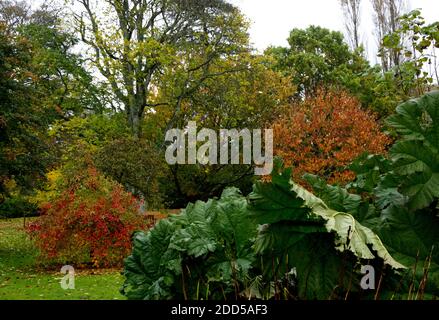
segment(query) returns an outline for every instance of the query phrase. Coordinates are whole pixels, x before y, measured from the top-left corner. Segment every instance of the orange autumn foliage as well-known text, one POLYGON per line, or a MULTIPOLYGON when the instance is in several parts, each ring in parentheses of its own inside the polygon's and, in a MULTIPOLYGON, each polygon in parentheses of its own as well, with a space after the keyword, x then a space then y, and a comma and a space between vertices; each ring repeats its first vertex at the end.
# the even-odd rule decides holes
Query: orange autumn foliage
POLYGON ((316 97, 311 97, 289 107, 273 125, 274 135, 274 154, 283 158, 285 165, 293 167, 293 177, 299 181, 304 173, 311 173, 326 178, 330 184, 337 183, 344 184, 354 179, 354 174, 346 168, 353 160, 365 152, 380 154, 385 153, 387 146, 391 143, 391 139, 382 132, 374 114, 361 108, 360 101, 343 91, 326 91, 322 89, 317 92, 316 97))

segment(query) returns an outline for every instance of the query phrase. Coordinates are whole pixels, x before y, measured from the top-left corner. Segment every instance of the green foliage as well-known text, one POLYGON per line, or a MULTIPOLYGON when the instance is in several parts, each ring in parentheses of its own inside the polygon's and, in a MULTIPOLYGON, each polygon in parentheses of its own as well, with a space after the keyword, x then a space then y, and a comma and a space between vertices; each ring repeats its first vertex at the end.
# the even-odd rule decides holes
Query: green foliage
POLYGON ((82 114, 102 111, 103 104, 100 100, 102 93, 93 83, 91 75, 85 70, 84 61, 79 55, 72 53, 72 49, 78 42, 74 36, 61 28, 61 21, 47 5, 31 12, 24 2, 3 1, 2 6, 0 32, 0 147, 0 194, 1 202, 7 195, 5 182, 13 179, 22 195, 31 193, 31 189, 39 186, 52 166, 57 160, 58 155, 48 132, 51 125, 59 119, 65 120, 76 114, 82 114))
POLYGON ((392 255, 402 263, 411 269, 404 275, 405 281, 404 286, 407 290, 401 293, 403 298, 407 298, 408 290, 410 282, 413 282, 415 292, 437 296, 439 295, 439 253, 437 249, 439 242, 439 236, 437 231, 439 227, 439 220, 432 211, 428 210, 417 212, 409 211, 407 207, 392 205, 383 210, 379 219, 373 223, 372 229, 378 234, 392 255))
POLYGON ((364 106, 377 113, 382 119, 393 113, 397 105, 408 99, 409 97, 401 88, 400 84, 395 81, 395 73, 392 71, 385 72, 378 66, 371 67, 367 65, 364 69, 350 77, 346 77, 344 84, 352 93, 358 97, 364 106))
POLYGON ((438 116, 439 92, 432 92, 417 99, 409 101, 399 106, 395 115, 390 117, 388 121, 401 135, 401 139, 397 141, 390 151, 392 162, 392 170, 383 176, 380 183, 376 189, 377 202, 383 209, 381 217, 385 222, 376 226, 376 231, 383 236, 383 241, 388 244, 392 251, 406 263, 416 269, 416 276, 418 288, 426 285, 425 272, 429 272, 429 281, 424 291, 438 295, 439 291, 438 273, 439 257, 436 249, 439 244, 437 233, 439 222, 437 205, 439 196, 438 171, 438 136, 439 120, 438 116), (383 202, 383 195, 391 199, 383 202))
POLYGON ((295 97, 312 96, 320 86, 331 87, 335 86, 345 88, 359 99, 363 106, 367 107, 383 116, 389 115, 403 98, 398 94, 399 90, 393 78, 393 73, 382 73, 380 67, 371 67, 369 63, 364 57, 364 49, 360 47, 356 51, 351 51, 345 42, 341 33, 318 27, 312 26, 306 29, 293 29, 288 40, 290 47, 269 47, 265 52, 268 61, 266 63, 270 68, 291 78, 293 84, 298 87, 295 97))
POLYGON ((428 207, 431 203, 439 198, 439 92, 437 91, 425 95, 418 99, 407 102, 397 107, 396 114, 390 117, 388 121, 403 137, 391 148, 390 152, 393 162, 393 171, 398 176, 400 192, 408 197, 408 207, 412 210, 422 209, 428 207))
POLYGON ((388 251, 397 261, 410 268, 405 271, 399 285, 385 288, 382 293, 386 298, 395 297, 407 299, 421 298, 425 294, 434 296, 438 294, 438 253, 434 249, 439 243, 437 232, 439 221, 433 214, 432 209, 417 212, 409 211, 406 205, 406 198, 399 193, 396 188, 391 188, 388 174, 380 176, 381 185, 374 188, 373 203, 367 195, 364 200, 358 195, 350 194, 343 188, 327 185, 321 180, 315 177, 308 176, 306 179, 323 198, 332 199, 327 202, 331 208, 341 208, 347 203, 352 207, 356 208, 352 214, 360 221, 378 235, 388 251), (382 186, 387 184, 387 189, 382 186))
POLYGON ((361 195, 361 197, 349 193, 345 190, 335 186, 326 186, 324 182, 314 177, 309 176, 307 180, 323 199, 329 199, 328 204, 333 208, 339 208, 348 204, 357 208, 353 213, 355 217, 379 235, 387 249, 398 261, 411 268, 405 275, 405 279, 398 294, 404 298, 421 298, 424 294, 437 295, 439 291, 438 272, 439 262, 437 248, 439 241, 437 232, 439 225, 437 183, 438 148, 437 131, 439 127, 437 113, 439 102, 439 92, 431 92, 417 99, 411 100, 398 106, 395 115, 389 117, 388 122, 401 136, 395 143, 389 152, 390 160, 380 156, 363 156, 352 164, 350 168, 357 174, 357 179, 347 187, 361 195))
POLYGON ((159 189, 158 180, 162 177, 164 170, 164 164, 159 161, 160 152, 144 140, 139 140, 128 137, 126 138, 121 138, 110 141, 104 144, 97 153, 94 161, 98 169, 106 175, 111 177, 123 185, 134 194, 140 196, 145 200, 145 204, 150 208, 160 209, 162 200, 159 194, 159 189))
MULTIPOLYGON (((161 208, 161 199, 158 188, 158 180, 163 176, 164 164, 160 160, 158 147, 149 142, 145 139, 137 140, 132 137, 127 127, 124 115, 118 114, 106 113, 91 115, 85 118, 79 117, 73 117, 66 121, 57 121, 50 131, 50 136, 58 140, 56 145, 61 157, 59 164, 62 176, 58 179, 61 183, 54 189, 58 190, 63 189, 81 168, 85 170, 89 165, 96 166, 102 173, 123 185, 125 189, 136 195, 145 199, 145 203, 148 207, 161 208)), ((150 140, 156 139, 153 134, 150 140)))
POLYGON ((273 69, 291 77, 293 82, 297 87, 297 96, 312 95, 318 86, 330 87, 335 86, 341 86, 359 98, 363 106, 368 108, 378 113, 381 118, 392 114, 397 105, 413 96, 420 96, 430 88, 433 82, 433 74, 437 77, 437 69, 434 50, 437 46, 439 34, 438 23, 427 25, 419 10, 415 10, 401 17, 401 27, 393 33, 385 36, 381 49, 381 55, 390 53, 402 57, 400 63, 390 70, 383 70, 378 66, 371 66, 365 58, 364 51, 361 47, 354 51, 350 51, 348 45, 344 43, 342 34, 319 27, 312 26, 306 29, 293 29, 288 40, 290 47, 272 47, 265 51, 266 56, 270 58, 268 66, 273 69), (426 71, 429 66, 431 72, 426 71), (400 40, 406 38, 406 42, 400 40), (407 47, 402 43, 408 43, 407 47))
POLYGON ((201 298, 200 292, 207 292, 205 298, 249 297, 284 299, 293 298, 324 299, 343 298, 359 291, 359 266, 366 262, 382 268, 387 275, 380 290, 382 296, 416 299, 438 295, 438 253, 434 248, 439 244, 436 188, 431 188, 428 182, 418 181, 434 174, 433 165, 439 162, 433 157, 437 152, 437 125, 436 112, 439 93, 431 93, 421 98, 401 105, 389 121, 402 136, 392 147, 389 161, 382 156, 363 156, 350 166, 357 174, 357 179, 347 187, 362 194, 354 194, 338 186, 330 186, 316 176, 306 175, 306 179, 320 199, 290 180, 291 170, 283 170, 281 164, 277 163, 270 183, 257 182, 248 198, 248 202, 234 190, 227 190, 221 199, 190 205, 183 214, 163 221, 152 231, 136 235, 134 253, 126 261, 124 293, 130 298, 201 298), (235 213, 246 221, 239 224, 243 229, 241 240, 225 241, 215 233, 217 223, 228 224, 235 213), (237 266, 236 272, 223 268, 218 269, 209 262, 225 255, 218 247, 224 243, 245 243, 243 252, 238 249, 232 255, 237 261, 233 264, 228 256, 226 265, 237 266), (215 222, 208 218, 220 207, 225 209, 215 222), (210 275, 217 281, 216 286, 202 275, 210 275), (154 270, 152 274, 145 275, 145 270, 154 270))
POLYGON ((34 75, 34 80, 39 89, 34 94, 38 95, 39 102, 46 105, 45 108, 55 118, 68 118, 74 115, 80 115, 85 113, 102 112, 106 101, 105 96, 105 91, 94 83, 91 75, 85 68, 85 64, 83 59, 80 55, 72 53, 72 49, 78 44, 78 40, 73 34, 59 28, 60 21, 54 16, 51 24, 45 24, 29 23, 18 28, 19 36, 23 38, 32 48, 32 56, 29 67, 29 71, 34 75))
MULTIPOLYGON (((433 82, 433 75, 426 71, 426 64, 432 65, 435 52, 431 51, 431 47, 439 47, 439 21, 427 26, 425 20, 422 16, 420 10, 414 10, 399 18, 400 27, 392 33, 385 36, 380 51, 381 57, 387 50, 399 56, 404 56, 400 64, 396 65, 393 71, 395 75, 394 82, 406 96, 419 96, 426 92, 428 88, 433 82), (400 40, 405 39, 405 42, 400 40)), ((436 74, 437 78, 437 66, 434 66, 436 74)))
POLYGON ((81 141, 95 148, 100 148, 105 143, 124 136, 129 136, 129 132, 126 127, 124 116, 121 114, 105 113, 103 114, 93 114, 86 117, 81 117, 77 116, 69 118, 68 121, 60 120, 54 123, 49 132, 49 135, 57 140, 58 147, 65 153, 77 143, 81 141))
POLYGON ((16 195, 7 198, 3 203, 0 203, 0 218, 10 218, 25 217, 34 216, 38 214, 38 209, 36 205, 30 202, 28 198, 22 195, 16 195))
POLYGON ((43 176, 48 164, 53 160, 49 152, 49 147, 47 139, 44 135, 49 120, 47 116, 37 103, 33 94, 36 88, 31 82, 27 84, 29 77, 28 65, 31 57, 31 50, 27 44, 19 41, 6 32, 5 27, 0 23, 0 151, 0 198, 6 197, 6 181, 13 179, 19 187, 30 188, 43 176))
POLYGON ((269 69, 264 65, 267 61, 267 57, 242 53, 239 60, 227 59, 216 65, 213 69, 221 75, 207 79, 199 89, 189 99, 190 103, 184 105, 181 115, 185 120, 190 119, 198 122, 200 126, 213 129, 238 128, 246 128, 251 129, 260 128, 275 119, 291 97, 295 92, 295 86, 291 84, 290 79, 283 76, 278 72, 269 69), (223 72, 228 70, 236 70, 233 72, 223 72))
MULTIPOLYGON (((281 277, 294 267, 297 273, 299 297, 311 299, 326 299, 336 297, 336 287, 341 287, 341 294, 345 290, 351 290, 355 291, 359 288, 349 288, 348 282, 359 278, 355 273, 355 267, 359 265, 364 258, 372 260, 379 257, 387 264, 396 269, 401 269, 405 267, 393 259, 376 234, 369 229, 361 225, 351 214, 337 211, 330 208, 327 204, 304 189, 290 181, 290 169, 273 175, 271 184, 256 184, 254 191, 250 196, 250 213, 256 217, 258 223, 266 224, 255 243, 258 253, 262 253, 266 264, 270 265, 272 258, 276 261, 275 270, 269 270, 271 278, 281 277)), ((331 200, 331 207, 341 209, 346 203, 347 193, 340 197, 341 192, 337 192, 336 199, 331 200)), ((328 199, 334 195, 334 189, 327 189, 328 199)), ((351 203, 348 207, 352 207, 353 200, 349 199, 351 203)), ((352 194, 349 198, 356 198, 352 194)))
POLYGON ((330 85, 338 83, 341 70, 350 69, 350 63, 353 58, 348 46, 343 40, 343 36, 340 32, 336 32, 317 26, 311 26, 305 30, 299 29, 293 29, 288 39, 289 48, 276 47, 267 49, 265 54, 274 58, 274 62, 272 68, 292 77, 293 84, 297 86, 297 95, 300 96, 306 95, 310 97, 320 85, 330 85))
MULTIPOLYGON (((353 188, 358 192, 374 193, 379 200, 388 196, 392 192, 394 202, 397 195, 400 203, 407 204, 409 210, 414 211, 429 207, 435 204, 439 196, 439 166, 439 146, 438 142, 439 132, 439 119, 438 114, 439 92, 435 91, 427 94, 417 99, 410 100, 398 106, 396 113, 388 118, 387 123, 402 136, 391 148, 389 153, 390 159, 379 156, 364 156, 356 160, 350 167, 357 175, 356 181, 350 184, 348 188, 353 188)), ((386 205, 380 205, 381 209, 386 205)))
POLYGON ((201 4, 195 1, 169 1, 153 0, 147 3, 135 1, 126 1, 123 6, 118 2, 106 2, 101 5, 88 1, 81 1, 84 16, 76 20, 75 26, 80 33, 83 41, 93 52, 92 63, 107 81, 116 99, 124 108, 127 121, 133 136, 140 137, 143 119, 147 110, 159 106, 170 106, 176 114, 180 112, 182 102, 190 97, 207 79, 211 79, 224 72, 232 72, 236 69, 223 70, 219 73, 213 69, 215 65, 225 59, 233 59, 239 62, 239 53, 248 51, 248 43, 247 24, 237 8, 224 0, 216 0, 201 4), (118 28, 114 28, 113 21, 107 19, 108 14, 115 19, 118 28))
MULTIPOLYGON (((438 22, 428 25, 418 9, 401 17, 397 31, 384 37, 380 55, 396 64, 393 69, 384 71, 378 66, 371 67, 361 48, 351 52, 340 33, 316 26, 291 30, 287 47, 268 48, 264 56, 251 54, 245 17, 232 5, 223 0, 182 2, 175 0, 128 1, 81 2, 85 11, 74 21, 81 40, 73 34, 57 11, 44 6, 33 12, 24 2, 0 1, 0 208, 1 218, 35 214, 37 205, 45 213, 29 228, 45 262, 72 262, 98 265, 119 265, 132 248, 132 254, 125 261, 125 282, 121 291, 130 299, 340 299, 365 294, 358 288, 361 264, 372 264, 384 277, 377 296, 416 299, 439 296, 439 91, 401 104, 386 122, 399 137, 386 156, 364 155, 349 165, 357 179, 344 187, 329 185, 318 176, 304 175, 314 195, 291 180, 291 171, 277 166, 269 182, 255 181, 251 165, 226 166, 167 166, 162 157, 164 132, 171 127, 183 127, 192 119, 205 128, 261 128, 280 118, 293 99, 314 98, 320 87, 341 87, 359 99, 362 107, 378 112, 381 118, 393 113, 397 104, 424 93, 432 87, 439 36, 438 22), (160 222, 151 230, 137 233, 130 245, 131 232, 146 226, 133 193, 149 208, 188 206, 182 213, 160 222), (92 50, 84 54, 75 53, 80 40, 92 50), (91 72, 100 72, 106 83, 100 83, 91 72)), ((346 144, 337 142, 340 132, 329 142, 335 145, 332 154, 322 160, 328 162, 342 156, 346 144)), ((0 270, 16 257, 0 247, 0 270)), ((295 141, 320 155, 319 144, 307 143, 306 138, 295 141)), ((15 255, 33 253, 16 263, 32 259, 38 250, 27 248, 15 255)), ((292 144, 281 133, 280 138, 290 153, 292 144)), ((330 165, 324 170, 328 177, 339 170, 330 165)), ((308 125, 311 112, 306 107, 303 125, 308 125)), ((325 89, 321 101, 330 99, 325 89)), ((357 155, 366 147, 360 143, 357 155)), ((0 287, 11 282, 1 279, 0 287)), ((347 125, 346 133, 355 131, 347 125)), ((362 140, 353 138, 347 144, 362 140)))
POLYGON ((132 255, 125 260, 125 272, 126 280, 122 290, 123 294, 132 299, 224 299, 233 297, 237 298, 249 274, 249 270, 255 260, 255 255, 251 249, 252 241, 256 234, 256 226, 246 214, 246 199, 240 195, 239 190, 231 188, 224 191, 221 199, 191 204, 179 215, 161 221, 151 230, 147 233, 137 233, 134 238, 132 255))
MULTIPOLYGON (((294 87, 288 78, 283 76, 278 72, 268 69, 264 64, 267 58, 245 52, 240 54, 239 59, 228 58, 216 63, 211 69, 217 76, 209 78, 182 103, 180 112, 176 115, 170 108, 166 107, 173 116, 167 116, 165 120, 157 119, 157 115, 148 115, 146 121, 153 119, 167 128, 184 128, 188 121, 197 121, 197 126, 214 130, 240 128, 255 129, 264 127, 277 117, 295 91, 294 87)), ((225 187, 236 187, 245 193, 250 192, 254 177, 254 167, 249 165, 230 165, 197 165, 171 166, 165 170, 165 178, 162 179, 161 188, 165 196, 165 203, 172 207, 180 208, 186 206, 189 202, 199 200, 205 201, 213 197, 219 197, 225 187)), ((168 99, 166 90, 160 99, 168 99)), ((165 135, 161 133, 160 139, 165 135)))
POLYGON ((173 208, 181 208, 186 206, 190 202, 194 202, 198 200, 206 201, 211 198, 220 196, 225 187, 235 187, 246 193, 251 191, 252 184, 254 179, 254 168, 250 165, 202 165, 198 164, 196 165, 168 166, 160 180, 160 189, 164 196, 164 202, 169 206, 173 208))
POLYGON ((395 269, 405 268, 391 257, 376 234, 356 221, 350 214, 329 209, 324 202, 290 180, 291 170, 282 171, 278 166, 270 183, 257 182, 248 202, 235 188, 226 189, 220 199, 190 204, 181 214, 161 221, 147 233, 139 233, 135 236, 133 254, 125 260, 125 271, 126 281, 121 291, 130 299, 196 299, 279 298, 286 299, 294 297, 307 298, 333 298, 350 290, 349 281, 358 277, 359 262, 368 260, 381 261, 395 269))
POLYGON ((359 206, 361 202, 361 196, 355 194, 351 194, 346 191, 346 189, 336 186, 327 185, 325 181, 317 176, 309 174, 304 174, 304 180, 310 184, 316 196, 320 197, 328 206, 330 208, 340 212, 345 212, 353 214, 357 213, 359 206))
POLYGON ((361 193, 365 192, 372 193, 374 189, 379 182, 381 177, 381 174, 386 173, 391 170, 391 161, 382 155, 373 155, 363 154, 352 162, 349 167, 356 175, 356 180, 353 182, 347 185, 347 189, 355 189, 357 193, 361 193))
POLYGON ((399 18, 400 27, 395 32, 384 36, 380 49, 379 56, 385 59, 390 55, 400 61, 391 69, 386 71, 377 66, 371 68, 367 67, 350 79, 345 84, 352 92, 358 96, 364 105, 379 113, 383 117, 390 116, 398 105, 412 97, 417 97, 427 92, 432 85, 434 72, 437 82, 437 68, 434 64, 435 49, 439 35, 438 22, 427 25, 419 10, 415 10, 399 18))

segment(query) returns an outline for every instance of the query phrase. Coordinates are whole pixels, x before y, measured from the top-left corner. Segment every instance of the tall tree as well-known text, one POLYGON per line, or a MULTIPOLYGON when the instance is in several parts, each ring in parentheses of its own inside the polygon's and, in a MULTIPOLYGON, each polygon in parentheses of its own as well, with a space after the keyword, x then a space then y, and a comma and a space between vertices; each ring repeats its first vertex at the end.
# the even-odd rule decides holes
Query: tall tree
POLYGON ((0 0, 0 19, 9 30, 14 29, 26 23, 29 19, 31 14, 31 10, 29 5, 25 1, 9 0, 0 0))
POLYGON ((48 146, 44 138, 44 130, 47 125, 46 113, 40 108, 35 105, 35 87, 32 80, 33 76, 28 70, 27 66, 31 58, 31 49, 27 43, 15 41, 4 24, 0 23, 0 203, 9 194, 6 186, 10 181, 14 181, 18 187, 30 187, 44 172, 49 159, 48 146))
POLYGON ((32 53, 31 58, 26 65, 27 70, 34 75, 34 84, 39 88, 33 93, 39 97, 35 100, 45 105, 46 110, 55 117, 67 118, 73 115, 85 112, 102 112, 105 103, 103 87, 94 84, 91 75, 84 67, 84 58, 73 50, 80 40, 65 28, 64 21, 64 13, 62 8, 45 4, 33 9, 26 1, 8 0, 0 0, 0 21, 4 26, 4 31, 10 34, 16 41, 26 41, 32 53))
POLYGON ((414 10, 400 17, 399 21, 400 27, 394 32, 384 37, 383 42, 383 48, 395 54, 404 56, 404 60, 400 64, 394 72, 394 77, 397 84, 403 91, 405 96, 421 96, 427 91, 434 80, 436 74, 436 80, 439 81, 437 77, 437 69, 435 72, 435 53, 434 48, 438 47, 439 35, 439 22, 427 25, 425 20, 421 15, 421 10, 414 10), (400 39, 405 39, 405 46, 401 45, 400 39))
MULTIPOLYGON (((243 70, 222 75, 205 81, 199 90, 183 103, 180 116, 176 117, 177 127, 184 127, 189 119, 196 121, 199 128, 207 128, 215 130, 239 128, 256 129, 270 127, 273 120, 277 118, 288 104, 289 98, 295 93, 295 88, 288 77, 282 77, 280 73, 268 69, 265 65, 265 57, 249 55, 242 55, 242 60, 238 62, 226 60, 215 66, 216 71, 227 70, 243 70)), ((223 164, 168 166, 163 190, 169 204, 177 208, 185 207, 190 202, 215 196, 220 196, 225 186, 235 186, 245 193, 251 191, 251 187, 254 176, 254 165, 245 164, 230 165, 223 164)), ((240 149, 240 160, 243 155, 240 149)))
POLYGON ((279 71, 292 78, 293 84, 297 86, 297 90, 296 97, 312 96, 320 85, 331 85, 338 84, 343 77, 339 73, 346 74, 345 70, 350 70, 354 57, 348 46, 344 41, 343 33, 333 31, 317 26, 311 26, 306 29, 293 29, 288 39, 289 47, 274 47, 267 49, 265 53, 272 58, 273 62, 272 68, 279 71))
MULTIPOLYGON (((407 8, 407 0, 371 0, 374 13, 375 33, 378 43, 382 67, 384 71, 388 71, 393 67, 398 66, 401 62, 402 57, 397 50, 386 50, 383 46, 383 40, 386 35, 396 32, 400 27, 399 19, 405 12, 407 8)), ((399 40, 402 46, 403 39, 399 40)))
POLYGON ((235 55, 247 45, 248 37, 246 32, 247 26, 237 8, 222 0, 210 0, 201 2, 194 0, 179 1, 175 0, 104 0, 95 5, 89 0, 77 0, 83 7, 83 12, 76 15, 76 24, 84 42, 92 48, 94 53, 93 60, 95 66, 108 81, 115 95, 124 107, 129 125, 134 136, 141 136, 141 123, 146 109, 172 104, 178 113, 180 109, 182 101, 196 91, 205 80, 217 75, 210 68, 216 61, 226 57, 235 55), (156 94, 160 87, 160 80, 163 74, 174 73, 174 92, 173 99, 166 101, 157 101, 156 94))
POLYGON ((29 10, 25 2, 9 1, 2 1, 0 9, 0 128, 0 195, 6 193, 5 183, 12 180, 16 183, 18 191, 28 191, 40 180, 56 158, 47 130, 55 121, 68 119, 72 116, 102 110, 103 106, 99 98, 100 90, 93 85, 91 76, 83 67, 83 58, 71 52, 77 41, 71 34, 62 29, 61 20, 57 17, 57 12, 46 6, 33 10, 29 10))
POLYGON ((353 50, 357 50, 360 47, 361 43, 360 27, 361 21, 361 0, 340 0, 340 2, 344 15, 346 32, 351 46, 353 50))

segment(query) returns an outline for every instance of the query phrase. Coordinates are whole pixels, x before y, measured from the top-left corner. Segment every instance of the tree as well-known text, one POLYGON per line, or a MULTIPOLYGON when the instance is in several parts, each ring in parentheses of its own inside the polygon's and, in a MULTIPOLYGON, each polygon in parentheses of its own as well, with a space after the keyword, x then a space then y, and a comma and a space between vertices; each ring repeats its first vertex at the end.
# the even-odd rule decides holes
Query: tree
POLYGON ((18 192, 28 193, 39 182, 57 159, 55 145, 47 133, 50 126, 57 120, 66 120, 75 115, 81 115, 102 110, 103 105, 100 100, 100 89, 93 85, 91 76, 82 66, 83 60, 77 55, 71 52, 77 41, 73 36, 60 28, 61 22, 55 11, 46 6, 32 11, 22 2, 2 1, 0 9, 1 49, 0 64, 1 98, 0 123, 1 167, 0 180, 2 196, 6 193, 5 182, 14 181, 18 192))
POLYGON ((345 22, 345 26, 347 33, 348 38, 350 42, 352 50, 355 50, 359 49, 361 44, 360 34, 361 14, 361 0, 339 0, 343 11, 345 22))
MULTIPOLYGON (((170 106, 162 108, 169 116, 162 120, 158 119, 161 115, 148 115, 145 122, 159 124, 165 131, 170 118, 177 128, 184 128, 190 120, 196 121, 199 128, 208 128, 217 131, 221 129, 256 129, 269 127, 270 123, 279 115, 296 90, 290 79, 266 67, 266 56, 243 55, 240 61, 230 59, 222 61, 211 69, 219 74, 223 70, 236 70, 236 72, 223 74, 206 80, 197 91, 182 104, 180 113, 177 117, 170 106)), ((166 178, 162 180, 162 189, 167 198, 167 204, 179 208, 186 206, 188 202, 218 196, 226 186, 233 186, 238 187, 244 192, 250 192, 254 176, 254 167, 250 165, 226 165, 222 164, 208 165, 198 165, 168 166, 166 178)), ((167 90, 162 90, 160 94, 166 94, 167 90)), ((163 100, 167 97, 158 97, 163 100)), ((158 139, 163 139, 161 134, 158 139)))
POLYGON ((239 11, 233 6, 222 0, 210 0, 202 3, 194 0, 179 1, 173 0, 169 1, 155 0, 150 1, 126 0, 104 1, 101 7, 93 6, 90 0, 77 0, 85 10, 75 17, 76 25, 84 42, 94 50, 93 63, 109 83, 113 92, 124 108, 133 135, 139 137, 141 133, 141 124, 145 110, 171 104, 179 112, 182 101, 196 90, 206 79, 216 76, 211 71, 211 67, 216 61, 225 57, 235 55, 244 48, 247 43, 246 25, 239 11), (173 99, 169 101, 157 101, 153 98, 160 87, 160 77, 169 73, 174 74, 175 86, 173 99), (104 16, 98 12, 105 12, 104 16))
POLYGON ((293 99, 300 100, 307 97, 312 97, 320 86, 328 88, 339 88, 344 89, 359 99, 363 107, 378 113, 379 118, 383 118, 393 112, 397 104, 403 101, 406 97, 397 83, 393 71, 385 72, 378 66, 371 67, 369 61, 365 59, 364 50, 361 46, 357 50, 353 51, 344 43, 342 34, 318 27, 311 27, 305 30, 296 29, 292 31, 289 40, 291 44, 289 48, 283 47, 274 47, 267 49, 265 53, 268 61, 267 65, 274 70, 292 78, 292 82, 298 87, 293 99))
POLYGON ((353 56, 344 40, 342 33, 331 31, 327 29, 316 26, 311 26, 305 30, 299 29, 293 29, 288 39, 289 44, 289 48, 277 47, 273 47, 266 50, 265 54, 272 57, 274 61, 271 67, 275 70, 281 71, 284 74, 292 77, 293 84, 297 86, 297 92, 296 97, 312 96, 320 85, 326 85, 339 83, 340 76, 339 72, 350 68, 353 56))
MULTIPOLYGON (((355 215, 361 224, 370 228, 379 235, 390 254, 407 267, 408 282, 399 290, 400 299, 428 299, 439 295, 439 254, 435 249, 439 241, 439 220, 438 211, 439 189, 439 142, 437 135, 439 124, 438 106, 439 102, 439 91, 434 91, 415 99, 411 99, 399 105, 394 114, 387 119, 388 124, 398 133, 398 138, 390 149, 387 157, 371 155, 357 159, 350 167, 357 175, 356 181, 349 186, 349 191, 357 193, 348 197, 352 199, 357 198, 357 209, 364 208, 355 215)), ((345 201, 350 207, 354 207, 352 201, 345 201)), ((337 199, 336 195, 332 192, 331 199, 337 199)), ((338 198, 345 200, 347 196, 338 198)), ((392 296, 396 293, 392 290, 392 296)))
POLYGON ((414 10, 409 13, 401 16, 399 19, 399 27, 391 33, 385 36, 383 40, 383 49, 393 52, 405 58, 397 67, 394 71, 395 75, 395 80, 406 96, 421 96, 426 92, 433 81, 433 77, 436 76, 436 80, 439 81, 435 51, 435 47, 439 47, 439 22, 427 25, 419 10, 414 10), (405 39, 407 46, 401 45, 400 39, 405 39), (427 69, 430 65, 430 70, 427 69))
POLYGON ((99 85, 94 83, 91 73, 84 68, 84 59, 77 54, 71 51, 77 45, 78 41, 74 36, 64 31, 59 31, 59 22, 54 25, 37 24, 33 23, 19 28, 19 35, 31 43, 33 52, 29 67, 34 74, 37 75, 38 95, 41 101, 52 114, 53 112, 54 118, 62 118, 67 120, 74 115, 79 115, 95 113, 102 113, 106 107, 105 88, 99 85))
POLYGON ((125 187, 126 190, 130 190, 136 196, 144 200, 145 208, 150 209, 152 208, 157 209, 162 209, 162 197, 160 196, 158 182, 163 175, 165 163, 158 157, 159 151, 149 141, 135 139, 131 137, 121 137, 108 142, 98 151, 95 157, 95 161, 97 168, 107 176, 111 177, 125 187))
POLYGON ((393 113, 397 105, 413 97, 418 97, 432 88, 435 77, 438 82, 438 65, 436 55, 439 39, 439 33, 438 22, 427 25, 419 10, 415 10, 398 18, 398 27, 395 31, 384 36, 381 42, 380 52, 386 54, 391 52, 401 57, 399 64, 394 66, 387 71, 378 66, 371 67, 360 60, 353 64, 359 66, 353 74, 346 73, 342 74, 343 84, 353 94, 359 98, 363 106, 377 112, 382 119, 393 113))
POLYGON ((191 118, 199 122, 201 126, 218 130, 222 128, 235 128, 239 127, 253 129, 262 128, 276 118, 291 95, 295 93, 295 86, 291 84, 290 78, 283 76, 278 72, 269 69, 265 66, 268 62, 266 57, 257 55, 242 55, 239 62, 231 59, 222 61, 211 69, 219 74, 222 70, 236 70, 235 72, 225 74, 206 80, 184 105, 181 115, 184 122, 191 118))
POLYGON ((273 124, 274 134, 274 154, 283 158, 286 165, 294 168, 294 177, 299 180, 304 173, 318 174, 334 183, 345 183, 353 178, 353 174, 345 168, 353 160, 365 152, 384 153, 390 141, 388 137, 381 132, 373 114, 362 109, 358 100, 345 92, 339 91, 327 91, 320 89, 314 97, 309 97, 302 102, 297 103, 287 109, 284 115, 273 124))
POLYGON ((64 16, 63 9, 45 4, 33 9, 25 1, 7 0, 2 0, 0 6, 0 19, 4 24, 8 33, 29 43, 32 50, 31 59, 28 63, 28 71, 35 75, 35 83, 39 86, 34 94, 38 94, 42 103, 47 105, 47 109, 53 111, 55 117, 60 116, 67 118, 75 114, 80 114, 85 111, 89 113, 94 112, 101 112, 107 102, 105 98, 105 88, 94 83, 90 73, 85 68, 85 59, 79 54, 71 52, 78 43, 77 37, 67 30, 64 25, 64 16))
MULTIPOLYGON (((384 50, 382 44, 385 36, 396 31, 400 27, 399 20, 400 17, 404 12, 407 5, 405 0, 372 0, 372 4, 374 12, 374 19, 376 36, 379 47, 379 56, 381 60, 382 67, 385 72, 390 70, 391 68, 400 64, 402 57, 398 51, 392 50, 384 50)), ((400 43, 402 44, 403 39, 400 39, 400 43)))
POLYGON ((0 0, 0 19, 10 30, 15 29, 20 26, 26 23, 29 19, 31 14, 31 10, 29 5, 24 1, 20 1, 0 0))
POLYGON ((32 81, 34 75, 28 71, 27 65, 31 58, 31 49, 26 42, 16 41, 8 32, 5 25, 0 24, 0 151, 0 192, 2 201, 7 194, 6 183, 13 179, 18 187, 30 187, 42 176, 51 157, 48 151, 48 144, 43 132, 48 124, 48 118, 43 109, 38 108, 34 97, 35 88, 32 81))

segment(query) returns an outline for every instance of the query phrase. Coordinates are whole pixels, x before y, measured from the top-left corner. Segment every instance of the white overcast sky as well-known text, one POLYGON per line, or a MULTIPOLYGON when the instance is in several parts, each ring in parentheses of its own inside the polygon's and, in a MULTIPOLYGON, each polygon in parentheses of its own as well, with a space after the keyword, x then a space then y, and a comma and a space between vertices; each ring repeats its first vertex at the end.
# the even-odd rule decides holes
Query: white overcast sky
MULTIPOLYGON (((290 31, 294 28, 306 28, 311 25, 318 25, 333 30, 344 32, 344 22, 342 12, 339 4, 339 0, 226 0, 238 6, 250 22, 250 38, 253 46, 261 52, 270 45, 281 46, 288 46, 287 40, 290 31)), ((376 48, 376 42, 373 32, 372 8, 370 4, 371 0, 362 0, 362 40, 366 47, 369 60, 373 63, 377 62, 375 54, 376 48)), ((408 3, 409 10, 418 8, 422 10, 422 14, 426 19, 427 23, 431 23, 439 20, 439 0, 406 0, 408 3)), ((28 0, 31 4, 37 5, 51 0, 28 0)), ((72 2, 72 0, 66 2, 72 2)))
MULTIPOLYGON (((250 33, 251 41, 256 48, 261 51, 271 45, 282 46, 286 46, 289 33, 293 28, 305 28, 311 25, 317 25, 331 29, 344 32, 344 25, 343 16, 339 4, 339 0, 228 0, 232 3, 239 7, 251 22, 250 33)), ((375 58, 371 56, 374 50, 376 44, 373 34, 373 24, 370 0, 362 0, 362 24, 363 38, 369 50, 369 59, 375 63, 375 58)), ((412 9, 420 8, 428 23, 434 22, 439 20, 439 0, 409 0, 409 8, 412 9)))

